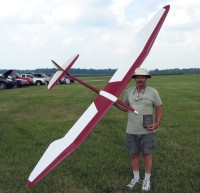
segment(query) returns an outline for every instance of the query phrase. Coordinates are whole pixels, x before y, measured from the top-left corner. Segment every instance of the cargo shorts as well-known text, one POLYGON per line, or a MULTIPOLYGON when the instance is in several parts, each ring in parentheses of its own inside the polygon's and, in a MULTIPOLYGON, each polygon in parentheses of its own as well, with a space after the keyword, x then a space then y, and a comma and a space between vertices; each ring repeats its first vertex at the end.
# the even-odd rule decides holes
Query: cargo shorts
POLYGON ((137 153, 141 153, 139 152, 146 153, 153 153, 156 149, 157 145, 156 141, 156 137, 155 133, 144 134, 138 135, 130 134, 126 133, 125 137, 125 141, 127 149, 130 154, 137 153))

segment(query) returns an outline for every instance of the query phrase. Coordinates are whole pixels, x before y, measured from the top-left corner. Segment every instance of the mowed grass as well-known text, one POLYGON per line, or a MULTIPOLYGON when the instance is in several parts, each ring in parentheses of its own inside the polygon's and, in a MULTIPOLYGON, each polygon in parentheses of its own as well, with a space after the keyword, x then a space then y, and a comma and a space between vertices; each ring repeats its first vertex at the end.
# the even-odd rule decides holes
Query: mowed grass
MULTIPOLYGON (((22 88, 20 89, 0 90, 0 97, 0 193, 119 193, 142 192, 139 184, 132 190, 127 189, 126 184, 131 180, 132 176, 130 157, 126 150, 124 143, 124 137, 127 120, 127 113, 120 111, 114 107, 111 108, 103 119, 78 149, 73 153, 32 188, 27 189, 26 184, 28 177, 50 143, 55 140, 63 137, 76 121, 93 101, 97 95, 80 84, 76 83, 69 85, 57 85, 53 90, 49 91, 46 86, 22 88)), ((157 131, 158 141, 158 150, 154 155, 152 177, 152 187, 150 192, 157 193, 200 193, 200 75, 180 75, 178 76, 156 76, 148 80, 149 85, 156 88, 159 92, 163 102, 163 117, 161 125, 157 131)), ((89 83, 101 89, 103 89, 110 77, 87 77, 83 80, 103 80, 101 81, 92 81, 89 83)), ((141 176, 144 176, 143 162, 141 156, 141 176)), ((128 87, 134 85, 134 81, 131 81, 128 87)), ((123 98, 124 93, 119 97, 123 98)))

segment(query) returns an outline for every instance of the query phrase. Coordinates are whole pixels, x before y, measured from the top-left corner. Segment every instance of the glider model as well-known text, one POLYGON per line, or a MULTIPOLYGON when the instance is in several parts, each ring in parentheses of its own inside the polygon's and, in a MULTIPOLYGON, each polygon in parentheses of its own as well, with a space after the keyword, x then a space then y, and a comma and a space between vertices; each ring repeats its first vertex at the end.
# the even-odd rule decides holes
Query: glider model
POLYGON ((79 56, 78 54, 72 57, 61 67, 56 63, 52 61, 59 70, 55 74, 51 80, 48 86, 49 89, 53 88, 62 77, 66 74, 75 80, 86 86, 97 93, 99 93, 97 97, 94 101, 68 132, 64 137, 53 142, 49 146, 30 175, 27 183, 27 187, 33 186, 55 167, 65 158, 78 148, 111 107, 114 104, 118 104, 137 114, 139 113, 127 105, 118 99, 118 98, 126 86, 129 82, 136 68, 140 66, 147 56, 157 36, 171 6, 167 5, 160 10, 155 15, 136 36, 135 48, 134 49, 133 63, 127 64, 120 66, 103 90, 100 90, 77 78, 69 74, 68 72, 79 56))

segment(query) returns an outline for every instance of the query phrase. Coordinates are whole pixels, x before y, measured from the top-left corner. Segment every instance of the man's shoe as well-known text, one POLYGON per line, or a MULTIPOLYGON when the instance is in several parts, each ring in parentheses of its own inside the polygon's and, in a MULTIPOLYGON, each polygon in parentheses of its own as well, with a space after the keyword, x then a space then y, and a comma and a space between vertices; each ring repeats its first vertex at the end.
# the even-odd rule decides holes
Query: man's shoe
POLYGON ((133 189, 137 182, 138 184, 139 180, 140 179, 136 179, 134 177, 129 184, 126 186, 128 187, 132 189, 133 189))
POLYGON ((149 181, 145 180, 144 179, 142 186, 142 190, 147 191, 151 190, 150 189, 150 181, 148 180, 149 181))

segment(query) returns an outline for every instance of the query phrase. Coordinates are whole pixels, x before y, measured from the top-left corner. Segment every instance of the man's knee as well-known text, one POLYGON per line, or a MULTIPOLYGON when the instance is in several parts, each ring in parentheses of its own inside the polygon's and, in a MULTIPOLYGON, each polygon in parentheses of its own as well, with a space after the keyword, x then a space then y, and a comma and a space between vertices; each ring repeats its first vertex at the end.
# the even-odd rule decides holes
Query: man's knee
POLYGON ((143 156, 151 156, 153 154, 151 153, 143 153, 143 156))
POLYGON ((137 158, 138 158, 140 154, 138 153, 132 153, 131 156, 132 159, 137 158))

